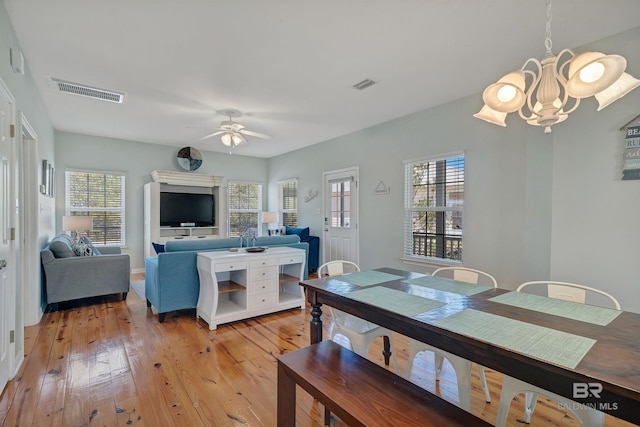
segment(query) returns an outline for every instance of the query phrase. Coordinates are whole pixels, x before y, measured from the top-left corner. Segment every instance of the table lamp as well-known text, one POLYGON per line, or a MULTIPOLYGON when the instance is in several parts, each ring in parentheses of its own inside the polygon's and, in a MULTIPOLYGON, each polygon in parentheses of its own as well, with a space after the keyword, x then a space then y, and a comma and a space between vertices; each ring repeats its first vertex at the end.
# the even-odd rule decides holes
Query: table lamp
POLYGON ((63 216, 62 227, 64 231, 70 231, 75 232, 74 243, 78 242, 80 238, 80 231, 87 231, 93 229, 93 218, 90 216, 83 215, 85 216, 63 216))
POLYGON ((278 213, 276 212, 262 212, 262 223, 266 223, 267 225, 268 235, 275 234, 273 231, 275 231, 278 229, 273 229, 273 230, 269 228, 269 224, 276 223, 278 223, 278 213))

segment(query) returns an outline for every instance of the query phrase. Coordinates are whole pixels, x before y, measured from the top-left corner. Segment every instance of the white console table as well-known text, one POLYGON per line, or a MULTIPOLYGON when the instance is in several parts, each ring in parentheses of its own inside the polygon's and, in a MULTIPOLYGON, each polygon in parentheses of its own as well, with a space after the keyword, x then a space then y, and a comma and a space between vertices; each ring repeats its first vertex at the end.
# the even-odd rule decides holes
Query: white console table
POLYGON ((282 246, 268 248, 263 252, 250 253, 241 248, 237 252, 225 251, 203 252, 197 254, 197 266, 200 279, 200 291, 197 306, 197 316, 208 322, 210 331, 216 329, 217 325, 293 308, 305 308, 304 289, 298 284, 304 278, 306 250, 282 246))

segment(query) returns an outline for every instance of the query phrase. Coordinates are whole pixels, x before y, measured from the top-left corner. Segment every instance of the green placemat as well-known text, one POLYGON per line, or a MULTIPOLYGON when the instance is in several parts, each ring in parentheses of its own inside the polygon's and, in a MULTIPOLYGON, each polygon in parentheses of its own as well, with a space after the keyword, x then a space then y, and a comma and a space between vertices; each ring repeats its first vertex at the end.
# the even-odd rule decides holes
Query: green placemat
POLYGON ((540 359, 569 368, 574 369, 595 343, 596 340, 516 320, 471 309, 467 309, 433 323, 445 329, 472 337, 540 359))
POLYGON ((365 271, 345 274, 331 278, 362 287, 370 286, 403 278, 401 276, 372 270, 370 271, 365 271))
POLYGON ((408 280, 407 279, 406 283, 457 294, 468 296, 477 294, 493 288, 491 287, 461 282, 441 277, 431 276, 425 276, 408 280))
POLYGON ((359 290, 345 294, 346 297, 389 310, 409 317, 441 307, 444 303, 423 297, 392 289, 381 287, 372 288, 359 290))
POLYGON ((509 292, 490 299, 492 301, 513 306, 581 321, 602 326, 606 326, 619 315, 621 311, 602 307, 587 305, 579 303, 520 292, 509 292))

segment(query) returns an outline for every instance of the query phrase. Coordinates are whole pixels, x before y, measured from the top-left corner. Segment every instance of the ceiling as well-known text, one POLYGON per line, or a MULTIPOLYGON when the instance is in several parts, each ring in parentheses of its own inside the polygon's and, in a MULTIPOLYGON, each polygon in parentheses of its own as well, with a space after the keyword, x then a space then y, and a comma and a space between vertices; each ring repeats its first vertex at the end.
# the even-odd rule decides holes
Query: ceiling
MULTIPOLYGON (((543 0, 268 0, 83 0, 4 0, 28 65, 56 130, 211 151, 228 152, 217 137, 200 141, 200 137, 212 133, 226 117, 218 112, 227 109, 238 109, 243 115, 235 119, 251 130, 273 136, 271 141, 248 137, 249 143, 235 148, 233 153, 261 157, 270 157, 363 129, 389 120, 473 94, 478 94, 478 110, 482 105, 480 94, 484 87, 523 64, 528 57, 543 58, 546 7, 543 0), (50 84, 50 77, 126 94, 122 105, 54 91, 50 84), (360 92, 351 87, 366 78, 378 83, 360 92)), ((579 46, 636 27, 640 9, 639 0, 556 0, 552 7, 551 27, 554 52, 579 46)), ((630 70, 637 78, 640 70, 630 70)))

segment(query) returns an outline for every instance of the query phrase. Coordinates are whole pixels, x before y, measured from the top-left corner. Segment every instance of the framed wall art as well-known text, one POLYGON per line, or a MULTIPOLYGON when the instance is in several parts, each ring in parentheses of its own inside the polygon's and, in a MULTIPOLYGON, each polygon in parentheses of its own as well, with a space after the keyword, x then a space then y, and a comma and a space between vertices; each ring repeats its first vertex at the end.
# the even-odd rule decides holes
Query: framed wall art
POLYGON ((42 160, 41 179, 41 183, 39 187, 40 193, 49 197, 55 197, 55 170, 52 164, 46 159, 42 160))

